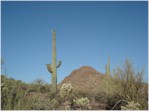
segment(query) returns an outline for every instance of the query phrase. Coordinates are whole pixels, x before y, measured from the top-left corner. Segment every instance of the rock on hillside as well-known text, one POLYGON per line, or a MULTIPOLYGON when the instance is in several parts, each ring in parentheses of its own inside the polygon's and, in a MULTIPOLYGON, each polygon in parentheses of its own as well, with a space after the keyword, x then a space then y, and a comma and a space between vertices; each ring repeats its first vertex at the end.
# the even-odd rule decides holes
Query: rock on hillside
POLYGON ((63 83, 71 83, 75 91, 85 93, 96 93, 102 84, 102 80, 104 79, 105 75, 101 73, 96 71, 94 68, 87 66, 84 66, 80 67, 80 68, 73 71, 69 76, 65 77, 65 79, 60 83, 58 87, 60 88, 61 87, 63 83))

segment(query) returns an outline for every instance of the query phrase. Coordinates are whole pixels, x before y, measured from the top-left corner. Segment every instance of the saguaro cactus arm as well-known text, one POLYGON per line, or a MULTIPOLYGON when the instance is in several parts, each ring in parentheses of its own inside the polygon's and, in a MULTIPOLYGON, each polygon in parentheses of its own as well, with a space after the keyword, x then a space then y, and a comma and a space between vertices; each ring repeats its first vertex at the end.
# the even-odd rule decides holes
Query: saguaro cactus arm
POLYGON ((62 62, 63 61, 59 61, 57 66, 55 67, 58 68, 61 66, 62 62))
POLYGON ((54 72, 52 71, 52 67, 51 64, 47 64, 47 68, 50 73, 54 72))

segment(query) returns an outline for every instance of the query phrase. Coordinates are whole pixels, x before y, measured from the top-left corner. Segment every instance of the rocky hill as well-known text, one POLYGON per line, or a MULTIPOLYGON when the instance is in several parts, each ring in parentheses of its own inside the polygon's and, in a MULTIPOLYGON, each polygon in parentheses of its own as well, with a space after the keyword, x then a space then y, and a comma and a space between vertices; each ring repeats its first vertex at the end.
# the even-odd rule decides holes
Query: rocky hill
POLYGON ((66 77, 65 78, 59 85, 58 87, 62 87, 60 86, 64 83, 71 83, 75 91, 81 92, 84 93, 91 93, 93 94, 97 92, 103 84, 104 79, 103 81, 104 77, 105 79, 105 75, 97 71, 93 68, 89 66, 83 66, 78 69, 74 70, 71 74, 66 77))

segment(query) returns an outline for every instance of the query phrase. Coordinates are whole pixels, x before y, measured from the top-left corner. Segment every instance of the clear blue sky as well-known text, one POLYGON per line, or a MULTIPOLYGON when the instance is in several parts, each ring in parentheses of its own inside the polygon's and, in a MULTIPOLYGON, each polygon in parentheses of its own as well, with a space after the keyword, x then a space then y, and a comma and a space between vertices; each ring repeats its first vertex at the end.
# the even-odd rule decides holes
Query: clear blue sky
POLYGON ((52 50, 51 52, 52 47, 51 43, 52 37, 51 30, 56 28, 57 50, 57 61, 62 60, 62 66, 57 70, 58 76, 58 82, 62 81, 62 80, 74 70, 80 67, 85 65, 90 66, 103 73, 105 73, 105 65, 107 62, 108 54, 110 55, 111 65, 111 70, 117 66, 119 66, 124 62, 126 58, 130 59, 134 64, 136 70, 140 70, 143 68, 145 69, 144 80, 148 82, 148 2, 49 2, 19 2, 2 2, 1 7, 1 15, 2 23, 1 21, 2 29, 1 33, 2 51, 2 56, 5 62, 4 66, 7 68, 7 72, 8 76, 17 79, 27 82, 31 82, 38 78, 44 79, 47 83, 50 83, 51 75, 46 68, 46 64, 52 62, 52 50))

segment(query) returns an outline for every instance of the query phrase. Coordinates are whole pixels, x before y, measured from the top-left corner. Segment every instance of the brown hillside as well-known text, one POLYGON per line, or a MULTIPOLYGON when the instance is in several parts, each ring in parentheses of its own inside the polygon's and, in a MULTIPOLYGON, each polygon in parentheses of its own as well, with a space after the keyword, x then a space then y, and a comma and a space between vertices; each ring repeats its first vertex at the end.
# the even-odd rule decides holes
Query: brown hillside
POLYGON ((92 93, 92 94, 97 92, 100 87, 101 85, 102 87, 102 82, 105 76, 105 75, 101 73, 96 71, 94 68, 87 66, 84 66, 80 67, 80 68, 73 71, 69 76, 65 77, 65 79, 60 83, 58 87, 60 88, 61 87, 63 83, 71 83, 75 91, 81 92, 84 93, 92 93))

